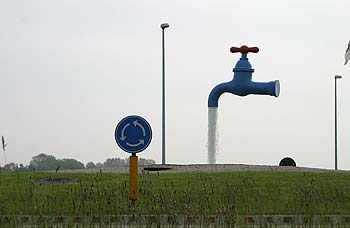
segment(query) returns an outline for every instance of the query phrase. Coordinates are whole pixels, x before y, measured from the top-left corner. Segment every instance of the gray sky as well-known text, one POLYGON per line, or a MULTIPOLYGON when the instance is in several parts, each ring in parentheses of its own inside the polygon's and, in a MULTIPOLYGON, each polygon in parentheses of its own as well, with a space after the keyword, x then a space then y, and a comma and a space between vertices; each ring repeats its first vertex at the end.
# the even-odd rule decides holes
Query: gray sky
MULTIPOLYGON (((271 81, 279 78, 281 85, 281 94, 279 98, 251 95, 244 98, 225 93, 219 100, 219 146, 218 163, 234 163, 276 165, 285 155, 294 158, 299 166, 334 168, 334 74, 340 74, 344 76, 339 82, 339 133, 338 168, 350 170, 350 100, 349 65, 344 66, 344 53, 350 37, 349 22, 350 0, 292 0, 288 1, 274 0, 181 1, 91 0, 1 0, 0 5, 0 96, 1 100, 0 123, 0 134, 5 136, 7 141, 7 162, 28 163, 33 156, 39 153, 53 154, 58 158, 75 158, 85 163, 89 161, 100 162, 111 157, 125 157, 130 156, 118 148, 114 140, 114 128, 123 117, 132 114, 141 115, 149 121, 153 130, 153 140, 149 148, 138 155, 161 162, 161 30, 158 25, 167 21, 171 26, 166 30, 167 72, 166 79, 167 109, 167 163, 207 163, 207 97, 212 88, 219 83, 232 80, 232 69, 240 55, 229 53, 230 46, 259 46, 260 53, 247 55, 255 70, 253 81, 271 81)), ((3 166, 3 156, 1 152, 0 162, 3 166)))

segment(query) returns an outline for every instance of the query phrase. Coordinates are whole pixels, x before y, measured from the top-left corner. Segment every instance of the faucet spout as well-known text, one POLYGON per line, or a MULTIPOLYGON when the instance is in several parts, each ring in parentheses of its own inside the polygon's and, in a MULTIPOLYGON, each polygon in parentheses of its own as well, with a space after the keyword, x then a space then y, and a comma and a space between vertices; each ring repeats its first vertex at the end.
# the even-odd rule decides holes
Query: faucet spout
POLYGON ((221 95, 226 92, 238 95, 238 90, 233 82, 233 81, 230 82, 222 83, 218 85, 213 88, 209 95, 208 102, 208 107, 218 107, 218 101, 221 95))

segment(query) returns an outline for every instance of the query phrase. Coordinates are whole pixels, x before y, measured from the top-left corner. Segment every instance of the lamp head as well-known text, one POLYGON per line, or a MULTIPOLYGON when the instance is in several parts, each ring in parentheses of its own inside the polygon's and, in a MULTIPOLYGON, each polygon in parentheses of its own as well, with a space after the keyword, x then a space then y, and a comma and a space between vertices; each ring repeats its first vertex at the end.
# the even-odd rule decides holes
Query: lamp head
POLYGON ((163 23, 159 26, 163 29, 170 27, 168 23, 163 23))
POLYGON ((341 79, 343 77, 339 75, 335 75, 335 79, 341 79))

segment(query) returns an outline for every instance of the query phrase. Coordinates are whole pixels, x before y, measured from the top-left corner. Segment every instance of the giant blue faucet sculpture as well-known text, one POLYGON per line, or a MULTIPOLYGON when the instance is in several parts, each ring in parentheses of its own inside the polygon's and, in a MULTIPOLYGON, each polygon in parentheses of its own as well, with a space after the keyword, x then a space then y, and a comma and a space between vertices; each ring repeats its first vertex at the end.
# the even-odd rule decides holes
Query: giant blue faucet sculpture
POLYGON ((208 107, 218 107, 218 100, 221 95, 226 92, 234 94, 240 96, 245 96, 250 94, 269 95, 277 97, 279 96, 280 87, 279 85, 279 81, 277 80, 269 82, 252 82, 252 74, 254 70, 248 60, 247 55, 249 52, 258 53, 259 49, 256 47, 252 47, 242 46, 239 48, 231 47, 230 51, 233 53, 240 52, 242 55, 240 59, 236 64, 233 70, 234 74, 233 80, 228 82, 223 83, 216 86, 211 92, 208 99, 208 107))
POLYGON ((208 161, 211 165, 216 163, 216 143, 217 145, 216 136, 216 120, 217 122, 216 111, 218 106, 218 102, 219 98, 222 94, 226 92, 234 94, 240 96, 245 96, 250 94, 267 95, 278 97, 279 96, 280 88, 279 81, 277 80, 269 82, 252 82, 252 74, 254 70, 248 60, 247 55, 249 52, 256 53, 260 50, 256 47, 252 47, 242 46, 239 48, 235 47, 231 47, 230 52, 235 53, 240 52, 242 55, 240 59, 236 64, 233 70, 234 76, 232 80, 218 85, 211 91, 208 100, 209 115, 208 120, 209 125, 208 134, 208 161))

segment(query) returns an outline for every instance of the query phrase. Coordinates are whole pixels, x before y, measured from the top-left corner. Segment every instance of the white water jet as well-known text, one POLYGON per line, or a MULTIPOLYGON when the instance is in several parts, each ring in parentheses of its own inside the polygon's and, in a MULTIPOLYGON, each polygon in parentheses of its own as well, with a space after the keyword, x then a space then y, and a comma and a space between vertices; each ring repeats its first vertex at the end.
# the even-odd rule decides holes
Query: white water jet
POLYGON ((217 120, 217 107, 208 107, 208 163, 211 164, 215 164, 216 162, 216 157, 218 146, 218 139, 217 120))

